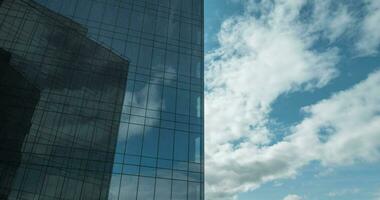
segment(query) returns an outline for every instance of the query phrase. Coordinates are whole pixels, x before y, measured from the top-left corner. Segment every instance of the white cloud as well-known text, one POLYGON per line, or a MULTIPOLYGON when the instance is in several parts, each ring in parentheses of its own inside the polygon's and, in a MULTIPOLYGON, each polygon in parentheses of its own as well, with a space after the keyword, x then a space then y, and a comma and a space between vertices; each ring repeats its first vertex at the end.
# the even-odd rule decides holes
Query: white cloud
POLYGON ((291 194, 287 196, 282 200, 302 200, 303 198, 299 196, 294 194, 291 194))
POLYGON ((376 73, 364 82, 347 91, 339 93, 329 99, 302 109, 309 116, 291 129, 291 134, 281 141, 273 141, 274 133, 268 128, 269 114, 272 104, 280 95, 301 90, 312 90, 323 87, 338 74, 335 66, 339 59, 337 48, 327 48, 317 51, 313 49, 321 37, 333 40, 346 31, 350 20, 344 19, 349 13, 344 6, 338 11, 326 14, 331 22, 320 22, 323 17, 314 17, 306 23, 299 22, 299 15, 306 1, 278 1, 274 4, 265 0, 258 3, 247 1, 247 11, 241 16, 232 17, 225 21, 218 36, 220 47, 206 56, 207 69, 206 74, 207 90, 206 97, 206 191, 207 199, 236 199, 238 193, 255 189, 265 182, 296 176, 298 170, 313 160, 321 161, 325 166, 332 166, 351 163, 357 160, 371 161, 379 158, 378 148, 380 144, 379 133, 375 130, 380 130, 380 121, 376 114, 379 110, 380 97, 376 91, 380 81, 380 72, 376 73), (341 30, 336 32, 330 31, 329 27, 341 27, 341 30), (330 26, 331 23, 341 25, 330 26))
POLYGON ((367 14, 364 19, 364 21, 361 26, 361 39, 357 42, 356 47, 362 55, 369 55, 378 53, 378 49, 380 44, 380 25, 379 27, 380 21, 380 1, 376 0, 367 0, 368 5, 367 8, 367 14))
POLYGON ((339 197, 348 195, 349 196, 355 194, 356 194, 361 191, 360 190, 359 188, 345 188, 347 189, 343 189, 329 192, 327 195, 327 196, 332 197, 339 197))

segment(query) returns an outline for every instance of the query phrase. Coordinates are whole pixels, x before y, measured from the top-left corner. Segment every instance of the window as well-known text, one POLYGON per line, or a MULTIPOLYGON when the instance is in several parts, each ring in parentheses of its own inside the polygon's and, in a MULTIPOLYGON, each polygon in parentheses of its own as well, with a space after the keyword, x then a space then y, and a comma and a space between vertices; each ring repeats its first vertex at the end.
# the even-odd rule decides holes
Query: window
POLYGON ((171 180, 163 179, 156 179, 156 183, 155 200, 169 200, 171 195, 171 180))
POLYGON ((128 135, 127 148, 126 152, 129 154, 131 154, 140 155, 141 153, 142 140, 143 132, 143 128, 145 128, 141 125, 130 124, 129 126, 128 135))
POLYGON ((119 199, 136 199, 137 189, 138 177, 136 176, 126 175, 122 175, 121 183, 120 188, 120 192, 119 199))
POLYGON ((159 129, 157 128, 150 127, 146 126, 145 128, 144 135, 143 150, 142 155, 145 156, 156 157, 157 155, 157 149, 159 133, 159 129))
POLYGON ((174 153, 174 160, 188 161, 188 136, 187 134, 177 133, 175 135, 174 153))
POLYGON ((154 187, 155 183, 155 179, 153 178, 144 177, 140 177, 139 180, 139 184, 137 200, 153 200, 154 192, 154 190, 152 190, 154 187))
POLYGON ((159 158, 171 159, 172 158, 173 150, 173 144, 174 136, 173 131, 166 129, 161 129, 159 139, 159 158))

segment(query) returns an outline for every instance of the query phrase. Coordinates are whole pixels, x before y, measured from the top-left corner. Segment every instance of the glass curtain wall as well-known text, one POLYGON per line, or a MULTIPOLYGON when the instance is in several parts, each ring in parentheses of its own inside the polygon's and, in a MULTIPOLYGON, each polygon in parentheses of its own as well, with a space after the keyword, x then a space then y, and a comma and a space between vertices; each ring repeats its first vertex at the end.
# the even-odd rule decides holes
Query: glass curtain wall
MULTIPOLYGON (((16 138, 9 137, 14 128, 0 124, 0 137, 15 143, 18 148, 0 147, 0 198, 10 199, 147 199, 168 200, 172 199, 191 200, 204 199, 203 85, 203 0, 2 0, 0 7, 0 46, 8 57, 7 65, 19 74, 20 82, 25 81, 30 85, 20 89, 33 91, 28 104, 30 116, 25 121, 21 136, 16 138), (8 151, 17 154, 15 161, 10 161, 5 158, 8 151)), ((21 88, 16 84, 10 84, 0 81, 2 88, 21 88)), ((1 121, 15 121, 2 116, 9 116, 1 109, 1 121)), ((0 107, 8 107, 9 101, 2 100, 0 107)), ((0 90, 2 96, 11 95, 0 90)))

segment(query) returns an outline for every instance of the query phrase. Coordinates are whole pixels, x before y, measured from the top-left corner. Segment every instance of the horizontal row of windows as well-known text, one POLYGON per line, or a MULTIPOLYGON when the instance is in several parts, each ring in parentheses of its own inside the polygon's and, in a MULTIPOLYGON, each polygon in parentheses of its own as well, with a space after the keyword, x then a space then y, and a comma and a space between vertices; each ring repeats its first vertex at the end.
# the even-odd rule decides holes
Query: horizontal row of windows
POLYGON ((137 1, 131 0, 106 0, 108 1, 100 0, 69 0, 56 2, 51 0, 36 0, 40 3, 53 10, 66 16, 81 16, 80 10, 87 14, 82 16, 88 16, 89 13, 93 13, 97 12, 101 16, 105 18, 110 18, 114 17, 112 13, 119 12, 129 12, 133 9, 136 11, 145 12, 143 11, 157 12, 161 14, 174 15, 181 17, 181 20, 192 20, 196 21, 201 22, 202 8, 203 2, 200 0, 194 0, 194 2, 190 2, 193 0, 185 0, 187 1, 178 0, 174 1, 162 0, 157 1, 155 0, 141 0, 137 1), (192 12, 192 8, 194 9, 192 12))
POLYGON ((116 148, 116 153, 124 153, 134 155, 138 155, 168 159, 172 159, 182 161, 187 161, 200 163, 202 148, 201 135, 197 134, 188 134, 185 132, 175 131, 168 129, 162 129, 134 124, 127 124, 121 123, 119 130, 116 148))
MULTIPOLYGON (((24 164, 28 163, 34 166, 56 166, 61 168, 87 170, 96 169, 96 171, 102 171, 106 172, 110 170, 112 165, 120 164, 133 165, 139 167, 146 167, 185 171, 196 172, 203 172, 201 163, 192 161, 185 161, 162 158, 152 157, 141 155, 135 155, 111 152, 101 151, 97 149, 83 149, 76 147, 62 146, 50 144, 42 144, 41 141, 32 143, 27 142, 21 151, 16 150, 4 149, 0 150, 1 153, 14 155, 23 154, 24 164)), ((9 161, 17 164, 19 161, 15 156, 13 162, 11 158, 9 161)), ((11 143, 13 141, 8 139, 11 143)))
POLYGON ((108 197, 112 200, 118 199, 123 200, 121 199, 154 200, 171 200, 169 199, 178 200, 200 200, 202 197, 201 190, 203 189, 202 184, 198 183, 184 181, 178 180, 170 180, 158 178, 142 177, 127 175, 113 175, 111 181, 111 189, 108 197))

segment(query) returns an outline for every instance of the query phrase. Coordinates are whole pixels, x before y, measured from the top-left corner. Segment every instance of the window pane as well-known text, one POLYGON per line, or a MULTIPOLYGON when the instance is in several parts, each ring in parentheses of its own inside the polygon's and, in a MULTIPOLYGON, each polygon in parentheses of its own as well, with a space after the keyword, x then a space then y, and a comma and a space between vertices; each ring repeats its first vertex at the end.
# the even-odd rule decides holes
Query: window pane
POLYGON ((157 128, 150 127, 146 126, 145 129, 143 146, 143 150, 142 155, 146 156, 155 157, 157 156, 157 148, 159 132, 159 129, 157 128))
POLYGON ((196 92, 191 92, 191 97, 190 95, 191 100, 190 105, 191 103, 190 108, 190 115, 195 116, 199 118, 201 114, 201 101, 200 94, 196 92))
POLYGON ((185 181, 179 181, 173 180, 172 196, 172 200, 186 200, 187 198, 187 182, 185 181))
POLYGON ((163 102, 163 110, 169 112, 173 112, 175 111, 176 93, 176 89, 174 88, 168 87, 164 87, 163 102))
POLYGON ((174 52, 168 51, 167 50, 166 59, 165 72, 166 72, 176 73, 177 72, 178 58, 178 54, 174 52))
POLYGON ((191 62, 191 57, 188 55, 181 54, 180 56, 179 65, 178 73, 181 74, 185 75, 190 76, 191 62))
POLYGON ((131 105, 138 107, 144 108, 146 107, 146 103, 147 97, 148 87, 146 83, 142 82, 137 82, 136 80, 135 85, 135 86, 133 94, 133 104, 131 105))
POLYGON ((140 48, 139 59, 138 65, 144 68, 150 68, 152 52, 152 47, 143 46, 140 48))
POLYGON ((158 70, 160 71, 164 71, 165 59, 165 51, 160 49, 155 49, 153 50, 152 65, 152 69, 158 70))
POLYGON ((190 156, 189 160, 192 162, 200 163, 200 154, 201 150, 200 146, 201 144, 200 135, 192 134, 190 135, 189 148, 189 156, 190 156))
MULTIPOLYGON (((161 36, 166 36, 168 31, 168 19, 159 17, 157 20, 156 31, 155 30, 156 34, 157 34, 161 36)), ((167 2, 166 0, 165 2, 167 2)))
POLYGON ((163 88, 161 85, 151 84, 149 89, 148 102, 148 107, 149 109, 158 110, 160 109, 161 105, 162 92, 163 88))
POLYGON ((155 200, 169 200, 171 195, 171 180, 163 179, 158 179, 157 178, 156 183, 155 200))
MULTIPOLYGON (((191 38, 191 24, 185 23, 181 23, 181 40, 188 42, 190 42, 191 38)), ((190 2, 188 1, 182 1, 185 2, 190 2)))
POLYGON ((200 183, 189 182, 188 187, 188 199, 191 200, 200 200, 200 183))
POLYGON ((172 159, 173 149, 173 131, 166 129, 161 129, 159 140, 159 157, 161 158, 172 159))
POLYGON ((137 200, 152 200, 154 195, 155 178, 140 177, 139 181, 138 196, 137 200))
POLYGON ((140 155, 141 153, 142 140, 143 130, 143 126, 139 125, 131 124, 129 126, 128 136, 127 147, 127 153, 129 154, 133 154, 140 155))
POLYGON ((120 189, 120 194, 119 199, 125 199, 127 200, 132 199, 136 199, 137 187, 138 178, 137 176, 123 175, 122 177, 120 189))
POLYGON ((190 91, 182 90, 178 90, 177 93, 177 104, 176 113, 188 115, 189 113, 189 107, 190 95, 190 91))
POLYGON ((175 136, 174 154, 174 159, 177 160, 187 161, 188 159, 188 135, 186 134, 176 133, 175 136))
POLYGON ((118 198, 119 189, 120 181, 121 176, 118 174, 113 174, 111 178, 111 180, 109 190, 108 199, 111 200, 117 200, 118 198))
POLYGON ((201 72, 201 59, 198 57, 193 57, 192 62, 192 64, 191 73, 193 77, 200 78, 201 72))

